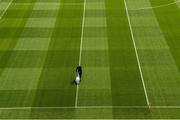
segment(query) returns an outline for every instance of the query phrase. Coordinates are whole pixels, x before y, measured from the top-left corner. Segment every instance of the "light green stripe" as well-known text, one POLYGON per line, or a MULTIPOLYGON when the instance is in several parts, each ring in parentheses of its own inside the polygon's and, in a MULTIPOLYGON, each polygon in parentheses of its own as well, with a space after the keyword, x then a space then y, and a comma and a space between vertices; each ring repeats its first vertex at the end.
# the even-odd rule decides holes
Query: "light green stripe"
MULTIPOLYGON (((107 33, 106 26, 107 28, 106 18, 104 17, 96 17, 96 12, 95 12, 91 14, 91 10, 97 9, 101 10, 105 8, 104 0, 99 1, 89 1, 87 0, 86 8, 86 12, 87 10, 89 15, 90 13, 92 17, 86 16, 85 20, 84 39, 83 38, 82 64, 84 71, 83 76, 82 83, 79 88, 78 106, 79 105, 112 105, 111 86, 110 70, 109 66, 108 45, 107 33)), ((104 12, 105 15, 105 9, 103 12, 104 12)))
MULTIPOLYGON (((59 2, 54 2, 50 3, 52 2, 48 2, 44 1, 46 2, 37 2, 36 6, 35 4, 34 10, 58 10, 59 8, 59 2)), ((34 3, 13 3, 11 9, 12 10, 21 10, 26 9, 18 6, 29 6, 33 4, 34 3)), ((83 4, 79 3, 64 3, 61 5, 68 5, 66 6, 70 5, 69 6, 73 5, 77 6, 76 5, 78 6, 83 4)), ((0 10, 4 10, 2 9, 6 6, 7 2, 2 2, 1 5, 2 3, 2 7, 0 7, 0 10)))
POLYGON ((151 7, 151 5, 150 7, 148 3, 147 5, 147 1, 143 0, 126 0, 128 7, 129 10, 134 9, 140 9, 144 8, 151 7))
POLYGON ((59 8, 59 3, 37 3, 34 8, 34 10, 58 10, 59 8))
POLYGON ((106 27, 106 18, 104 17, 87 17, 86 19, 85 26, 88 27, 106 27))
POLYGON ((101 9, 105 9, 105 4, 104 0, 100 1, 92 2, 91 1, 87 1, 87 5, 86 10, 93 9, 97 9, 95 10, 101 9))
POLYGON ((108 50, 108 48, 107 37, 97 37, 99 38, 93 37, 95 38, 85 38, 84 45, 83 46, 83 50, 108 50))
POLYGON ((15 50, 48 50, 49 42, 50 42, 50 38, 20 38, 18 41, 18 43, 15 48, 15 50))
POLYGON ((38 83, 39 76, 41 72, 41 69, 37 68, 6 68, 3 72, 1 76, 0 77, 0 81, 1 85, 0 86, 0 90, 21 90, 36 89, 37 81, 38 83))
POLYGON ((56 18, 29 18, 25 26, 25 27, 34 28, 38 28, 36 27, 41 28, 53 28, 55 24, 56 18))

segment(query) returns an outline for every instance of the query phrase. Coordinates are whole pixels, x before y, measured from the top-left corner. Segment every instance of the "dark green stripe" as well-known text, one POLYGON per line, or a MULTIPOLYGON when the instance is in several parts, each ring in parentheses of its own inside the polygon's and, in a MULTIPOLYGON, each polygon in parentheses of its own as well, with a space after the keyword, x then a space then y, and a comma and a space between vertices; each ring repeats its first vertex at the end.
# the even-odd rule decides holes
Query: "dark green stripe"
POLYGON ((120 0, 106 0, 106 7, 107 27, 108 35, 109 49, 109 53, 111 76, 111 83, 113 106, 122 105, 146 105, 145 97, 141 80, 140 76, 137 62, 133 45, 127 19, 125 8, 123 0, 119 1, 120 0))

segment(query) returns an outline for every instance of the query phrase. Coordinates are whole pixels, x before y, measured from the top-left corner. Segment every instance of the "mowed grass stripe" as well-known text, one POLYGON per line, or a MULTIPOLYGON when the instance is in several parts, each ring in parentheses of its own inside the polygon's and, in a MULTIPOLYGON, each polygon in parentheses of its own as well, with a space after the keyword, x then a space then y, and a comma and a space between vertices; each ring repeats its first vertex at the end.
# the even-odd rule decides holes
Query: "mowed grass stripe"
MULTIPOLYGON (((41 9, 37 9, 32 11, 33 15, 33 16, 30 17, 33 18, 49 18, 54 17, 56 16, 55 12, 56 14, 56 9, 46 9, 48 10, 41 9), (50 14, 47 14, 48 13, 50 14)), ((67 9, 66 14, 62 15, 65 16, 62 18, 72 18, 72 16, 77 19, 80 14, 78 11, 80 11, 77 9, 83 5, 84 4, 75 5, 71 4, 73 5, 60 4, 63 6, 67 6, 67 8, 64 9, 67 9), (77 14, 75 15, 76 14, 72 15, 68 13, 72 11, 69 9, 68 9, 68 5, 69 7, 72 6, 77 6, 74 8, 74 12, 75 10, 77 14), (77 17, 78 12, 79 14, 77 17)), ((23 11, 27 9, 21 10, 23 9, 19 9, 13 10, 13 9, 11 10, 6 10, 10 13, 5 17, 8 18, 22 18, 22 16, 19 16, 19 14, 13 14, 14 12, 19 13, 23 12, 23 11)), ((24 19, 25 18, 29 16, 23 16, 24 19)), ((25 6, 24 8, 26 8, 25 6)))
MULTIPOLYGON (((81 25, 82 19, 83 5, 78 8, 79 9, 75 8, 78 7, 74 5, 68 6, 64 5, 60 5, 60 8, 58 13, 54 30, 51 39, 48 50, 46 59, 43 67, 44 67, 37 87, 37 91, 33 106, 74 106, 76 87, 72 82, 73 81, 75 76, 74 73, 75 68, 78 64, 79 49, 81 34, 81 25), (65 21, 69 21, 69 23, 73 22, 73 23, 78 25, 75 27, 73 27, 65 21), (74 15, 76 18, 80 18, 78 19, 74 19, 74 15), (68 15, 68 17, 65 16, 68 15)), ((61 1, 61 2, 62 4, 65 2, 61 1)))
POLYGON ((87 0, 86 7, 85 21, 84 30, 84 37, 82 51, 82 64, 84 71, 83 76, 82 83, 79 88, 79 93, 78 106, 80 105, 91 106, 95 105, 99 106, 104 105, 112 105, 111 94, 110 72, 109 67, 109 63, 108 58, 109 60, 108 51, 108 43, 106 27, 106 17, 104 16, 96 16, 99 11, 103 13, 105 16, 105 1, 103 0, 99 0, 95 1, 87 0), (90 14, 91 16, 88 15, 90 14))
MULTIPOLYGON (((37 4, 36 5, 34 9, 35 10, 58 10, 59 4, 58 6, 58 2, 40 2, 37 4)), ((13 3, 12 6, 11 10, 21 10, 23 9, 19 6, 29 6, 33 4, 34 3, 13 3)), ((71 5, 77 5, 78 6, 83 4, 80 3, 65 3, 62 5, 68 5, 66 6, 71 5)), ((3 2, 1 3, 2 7, 0 9, 2 12, 3 10, 6 6, 8 3, 7 2, 3 2)))
POLYGON ((106 7, 107 27, 108 37, 109 49, 110 69, 111 80, 112 100, 114 106, 119 105, 146 105, 146 101, 139 71, 135 53, 132 40, 128 22, 125 9, 124 2, 124 1, 113 0, 113 1, 106 0, 106 7))
MULTIPOLYGON (((55 12, 56 14, 56 10, 35 10, 31 12, 35 15, 32 16, 32 18, 49 18, 53 17, 53 19, 56 15, 55 12), (51 14, 46 14, 46 13, 50 13, 51 14)), ((28 15, 26 14, 23 16, 19 15, 21 14, 25 11, 28 11, 26 9, 22 10, 23 9, 19 10, 7 10, 8 14, 7 13, 6 18, 28 18, 28 15), (19 14, 12 14, 15 12, 16 13, 21 13, 19 14)), ((26 8, 28 7, 24 6, 22 7, 26 8)))
MULTIPOLYGON (((178 29, 180 26, 180 24, 176 21, 180 20, 180 16, 179 12, 180 10, 174 3, 174 5, 167 7, 166 7, 159 9, 154 9, 154 12, 158 21, 163 34, 169 47, 169 49, 175 63, 174 63, 177 68, 177 71, 170 69, 167 74, 169 74, 170 77, 168 77, 164 78, 163 83, 165 84, 161 84, 159 85, 161 89, 163 94, 162 97, 166 100, 164 101, 166 105, 179 105, 180 103, 179 99, 180 95, 179 89, 180 81, 180 71, 179 73, 180 67, 180 55, 179 48, 180 44, 179 40, 180 36, 180 30, 178 29), (163 13, 165 12, 166 14, 163 13), (167 19, 164 19, 165 18, 167 19), (172 78, 174 79, 171 79, 172 78)), ((164 3, 162 2, 155 2, 154 0, 150 0, 151 5, 153 6, 158 5, 164 3)), ((169 62, 165 64, 165 67, 171 68, 172 67, 168 64, 172 61, 167 61, 169 62)), ((163 63, 164 63, 165 59, 162 59, 163 63)), ((172 0, 171 0, 172 2, 174 1, 172 0)))
POLYGON ((136 57, 138 65, 141 78, 144 91, 146 99, 147 105, 148 106, 150 107, 150 103, 147 92, 145 83, 144 78, 143 72, 141 66, 140 60, 139 59, 139 55, 137 49, 136 42, 134 37, 134 33, 132 27, 131 20, 129 14, 128 8, 127 5, 126 0, 124 0, 124 3, 126 11, 128 21, 131 34, 134 48, 135 50, 136 57))

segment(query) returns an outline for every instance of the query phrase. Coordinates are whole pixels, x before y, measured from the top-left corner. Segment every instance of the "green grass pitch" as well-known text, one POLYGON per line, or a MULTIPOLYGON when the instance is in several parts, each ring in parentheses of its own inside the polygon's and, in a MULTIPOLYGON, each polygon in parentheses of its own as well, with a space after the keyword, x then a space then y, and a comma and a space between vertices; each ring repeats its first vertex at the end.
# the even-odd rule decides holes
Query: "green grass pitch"
POLYGON ((0 119, 6 118, 7 119, 180 119, 180 21, 180 0, 0 0, 0 119), (80 64, 83 68, 83 75, 81 84, 77 86, 71 83, 75 77, 75 67, 80 64))

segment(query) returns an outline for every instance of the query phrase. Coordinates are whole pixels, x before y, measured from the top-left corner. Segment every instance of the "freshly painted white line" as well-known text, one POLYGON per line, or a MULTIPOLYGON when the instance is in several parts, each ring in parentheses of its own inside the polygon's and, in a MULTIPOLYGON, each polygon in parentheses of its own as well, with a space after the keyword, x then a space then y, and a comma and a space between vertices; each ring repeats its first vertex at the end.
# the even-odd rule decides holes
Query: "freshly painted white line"
POLYGON ((143 75, 141 66, 138 54, 135 40, 134 35, 132 28, 131 22, 130 19, 128 10, 126 0, 124 0, 125 10, 126 8, 126 13, 129 25, 130 30, 133 43, 133 44, 135 51, 137 61, 139 69, 140 74, 143 87, 146 99, 147 105, 148 106, 150 106, 149 98, 148 97, 146 88, 144 80, 144 76, 143 75))
MULTIPOLYGON (((35 4, 40 5, 48 5, 59 6, 58 3, 60 2, 38 2, 35 4)), ((82 5, 82 3, 61 3, 61 5, 68 5, 66 6, 71 5, 82 5)), ((12 5, 31 5, 35 3, 33 3, 15 3, 12 5)))
POLYGON ((0 16, 0 19, 2 19, 2 18, 11 4, 13 1, 14 0, 11 0, 5 9, 0 16))
POLYGON ((81 65, 82 53, 82 49, 84 36, 84 30, 85 18, 86 4, 86 0, 84 0, 84 4, 83 15, 82 25, 81 36, 80 48, 79 61, 79 65, 81 65))
MULTIPOLYGON (((85 18, 86 4, 86 0, 84 0, 84 4, 83 13, 82 25, 81 36, 80 48, 79 59, 79 67, 81 64, 82 54, 82 50, 84 35, 84 30, 85 18)), ((79 85, 77 85, 76 92, 75 105, 76 108, 78 104, 78 99, 79 91, 78 93, 79 89, 79 85)))
POLYGON ((157 6, 153 7, 146 7, 134 9, 128 9, 131 11, 136 11, 143 10, 154 9, 158 8, 167 7, 171 5, 173 5, 179 3, 180 3, 180 0, 176 0, 176 1, 171 3, 157 6))
MULTIPOLYGON (((108 109, 115 109, 115 108, 119 109, 117 108, 122 109, 135 109, 146 108, 150 108, 147 106, 78 106, 78 108, 84 109, 82 108, 87 109, 104 109, 102 108, 106 109, 110 108, 108 109)), ((152 109, 180 109, 180 106, 151 106, 152 109)))
MULTIPOLYGON (((22 110, 37 109, 77 109, 75 108, 80 109, 145 109, 149 107, 145 106, 76 106, 78 107, 72 106, 68 106, 70 107, 1 107, 0 110, 22 110)), ((180 106, 151 106, 151 109, 180 109, 180 106)))
POLYGON ((77 85, 76 89, 76 93, 75 104, 76 109, 78 105, 78 101, 79 89, 79 85, 77 85))

